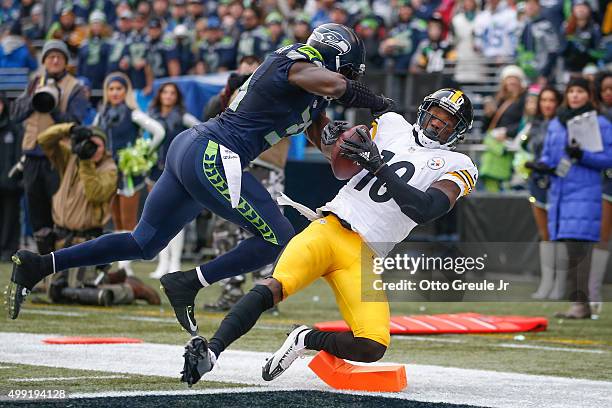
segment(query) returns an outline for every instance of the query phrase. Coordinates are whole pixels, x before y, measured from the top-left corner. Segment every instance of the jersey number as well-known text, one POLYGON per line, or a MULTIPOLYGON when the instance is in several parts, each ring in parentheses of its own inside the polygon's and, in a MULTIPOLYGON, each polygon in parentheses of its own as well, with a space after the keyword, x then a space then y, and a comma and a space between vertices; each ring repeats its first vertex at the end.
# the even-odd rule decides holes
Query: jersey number
MULTIPOLYGON (((371 200, 377 203, 382 203, 392 199, 391 195, 385 189, 383 193, 381 193, 381 189, 383 188, 385 183, 377 178, 370 188, 369 193, 371 200)), ((413 176, 415 172, 415 168, 413 164, 407 161, 399 161, 388 166, 394 173, 401 169, 406 169, 400 177, 400 179, 407 183, 413 176)), ((364 189, 371 180, 375 177, 372 173, 368 173, 355 185, 354 189, 360 191, 364 189)), ((381 153, 385 163, 389 162, 396 154, 390 151, 383 150, 381 153)))

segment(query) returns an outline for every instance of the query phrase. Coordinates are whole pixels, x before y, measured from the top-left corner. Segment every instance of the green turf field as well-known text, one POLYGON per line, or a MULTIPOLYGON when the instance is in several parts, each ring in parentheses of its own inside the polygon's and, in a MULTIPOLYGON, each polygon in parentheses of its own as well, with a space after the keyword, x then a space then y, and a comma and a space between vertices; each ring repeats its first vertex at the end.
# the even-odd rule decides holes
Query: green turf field
MULTIPOLYGON (((562 303, 393 303, 392 314, 470 312, 493 314, 518 314, 550 317, 548 332, 524 333, 525 341, 517 341, 514 334, 494 335, 448 335, 393 338, 392 343, 383 361, 433 365, 569 377, 598 380, 612 380, 612 306, 606 305, 601 320, 561 321, 551 317, 554 312, 567 307, 562 303), (536 348, 507 348, 504 344, 518 344, 536 348)), ((53 305, 26 303, 18 321, 9 320, 4 310, 0 318, 0 332, 12 332, 75 335, 127 336, 140 338, 147 342, 182 345, 188 340, 188 335, 180 330, 166 299, 162 295, 162 306, 157 307, 140 304, 131 306, 99 307, 53 305)), ((330 290, 322 280, 280 305, 280 315, 266 314, 250 333, 230 348, 234 349, 272 352, 282 344, 287 330, 294 323, 312 324, 318 321, 340 319, 330 290)), ((178 372, 177 380, 130 375, 125 378, 92 380, 46 381, 45 389, 67 387, 74 392, 88 392, 108 390, 164 390, 185 389, 178 381, 178 372)), ((10 380, 26 376, 49 377, 109 376, 107 373, 3 364, 0 360, 0 390, 5 390, 16 384, 10 380)), ((219 286, 215 286, 202 291, 197 299, 198 309, 196 314, 202 335, 210 336, 222 318, 223 314, 202 312, 201 305, 205 302, 212 302, 219 294, 219 286)), ((140 277, 157 288, 159 283, 148 278, 147 274, 154 269, 154 263, 135 263, 135 270, 140 277)), ((9 264, 0 264, 0 281, 3 288, 9 277, 9 264)), ((41 389, 38 385, 30 383, 19 383, 20 389, 41 389)), ((206 383, 207 387, 222 387, 226 384, 206 383)))

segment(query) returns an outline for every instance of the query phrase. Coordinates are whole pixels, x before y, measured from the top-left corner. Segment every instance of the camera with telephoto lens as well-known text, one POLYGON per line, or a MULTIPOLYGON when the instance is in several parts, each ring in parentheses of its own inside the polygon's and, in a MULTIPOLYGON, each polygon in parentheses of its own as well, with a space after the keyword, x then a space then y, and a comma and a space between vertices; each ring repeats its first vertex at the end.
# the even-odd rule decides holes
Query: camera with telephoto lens
POLYGON ((70 133, 72 152, 82 160, 87 160, 94 156, 99 146, 91 140, 93 136, 92 130, 84 126, 76 125, 70 129, 70 133))
POLYGON ((54 79, 51 78, 46 81, 45 85, 37 89, 34 93, 32 100, 32 107, 36 112, 43 113, 49 113, 55 109, 59 102, 59 89, 56 85, 54 79))

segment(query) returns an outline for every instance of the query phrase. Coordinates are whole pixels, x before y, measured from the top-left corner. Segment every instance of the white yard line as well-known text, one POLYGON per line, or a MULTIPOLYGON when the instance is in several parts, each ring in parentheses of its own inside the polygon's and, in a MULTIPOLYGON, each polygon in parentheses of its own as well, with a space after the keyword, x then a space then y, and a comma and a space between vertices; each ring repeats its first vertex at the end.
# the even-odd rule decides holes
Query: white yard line
POLYGON ((408 336, 402 335, 392 335, 393 340, 407 341, 416 340, 414 341, 435 342, 448 343, 452 343, 456 344, 465 343, 466 341, 458 339, 444 338, 438 335, 430 336, 418 336, 412 335, 408 336))
POLYGON ((54 310, 32 309, 23 309, 20 313, 33 314, 46 315, 57 316, 80 317, 84 317, 88 316, 88 313, 78 312, 62 311, 54 310))
POLYGON ((500 344, 492 344, 492 346, 508 348, 525 349, 545 350, 550 351, 575 352, 581 353, 604 354, 608 352, 604 350, 594 349, 572 348, 558 347, 542 346, 526 344, 502 343, 500 344))
MULTIPOLYGON (((406 366, 408 388, 401 393, 383 394, 389 397, 434 402, 440 402, 508 408, 546 407, 550 408, 594 406, 612 406, 612 397, 610 393, 612 382, 565 378, 412 364, 406 366)), ((0 363, 27 364, 43 366, 93 370, 115 374, 120 373, 178 378, 183 362, 183 347, 179 345, 155 344, 147 343, 133 344, 81 345, 48 345, 41 342, 43 338, 53 336, 16 333, 0 333, 0 363)), ((247 386, 259 386, 261 390, 331 390, 307 366, 310 358, 298 359, 286 373, 273 382, 262 381, 260 368, 268 353, 228 350, 221 356, 217 365, 202 381, 217 381, 243 384, 247 386)), ((223 392, 231 392, 236 390, 227 389, 223 392)))
POLYGON ((11 378, 6 381, 13 382, 23 383, 36 382, 59 381, 70 381, 87 379, 89 380, 94 379, 114 379, 129 378, 129 376, 121 375, 110 375, 106 376, 91 376, 69 377, 57 377, 35 378, 11 378))

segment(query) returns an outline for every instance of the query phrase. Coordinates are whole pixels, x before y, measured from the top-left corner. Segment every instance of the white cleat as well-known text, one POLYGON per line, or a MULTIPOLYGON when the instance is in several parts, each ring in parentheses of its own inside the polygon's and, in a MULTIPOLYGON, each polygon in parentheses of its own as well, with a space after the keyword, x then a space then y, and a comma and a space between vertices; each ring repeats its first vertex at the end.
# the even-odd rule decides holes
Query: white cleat
POLYGON ((266 381, 271 381, 279 376, 299 357, 303 356, 305 349, 305 335, 312 330, 308 327, 303 325, 297 327, 290 332, 286 340, 281 347, 271 357, 267 359, 266 363, 262 368, 262 378, 266 381))

